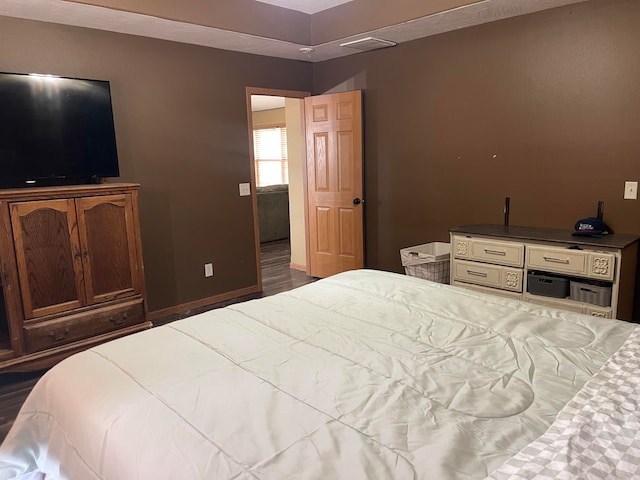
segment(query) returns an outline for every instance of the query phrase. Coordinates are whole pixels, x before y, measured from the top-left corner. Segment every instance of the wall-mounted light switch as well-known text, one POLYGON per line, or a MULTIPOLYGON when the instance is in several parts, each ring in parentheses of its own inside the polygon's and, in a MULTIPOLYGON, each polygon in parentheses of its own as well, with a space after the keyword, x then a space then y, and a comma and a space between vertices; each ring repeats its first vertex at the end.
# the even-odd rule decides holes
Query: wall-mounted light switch
POLYGON ((248 196, 251 194, 250 183, 240 183, 239 186, 239 190, 240 196, 248 196))
POLYGON ((624 195, 624 199, 637 199, 638 186, 638 182, 636 181, 627 181, 626 183, 625 181, 624 195))

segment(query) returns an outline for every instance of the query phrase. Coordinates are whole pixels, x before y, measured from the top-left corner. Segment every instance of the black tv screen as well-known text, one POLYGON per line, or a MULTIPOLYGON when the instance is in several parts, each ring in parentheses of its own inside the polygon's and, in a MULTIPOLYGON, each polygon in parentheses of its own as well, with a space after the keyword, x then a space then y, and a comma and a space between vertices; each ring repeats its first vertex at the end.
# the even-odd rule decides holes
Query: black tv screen
POLYGON ((95 182, 102 178, 119 176, 118 161, 109 81, 92 80, 30 74, 0 73, 0 188, 78 184, 95 182))

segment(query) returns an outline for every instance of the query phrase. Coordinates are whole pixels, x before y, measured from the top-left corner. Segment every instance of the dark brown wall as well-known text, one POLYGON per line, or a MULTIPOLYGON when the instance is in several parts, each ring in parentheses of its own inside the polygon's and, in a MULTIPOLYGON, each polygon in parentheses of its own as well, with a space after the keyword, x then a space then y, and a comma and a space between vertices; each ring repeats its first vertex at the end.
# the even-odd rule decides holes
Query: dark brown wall
POLYGON ((385 49, 312 65, 85 29, 0 18, 0 71, 37 72, 111 80, 122 175, 121 180, 141 182, 141 215, 146 277, 152 311, 255 285, 256 279, 250 199, 238 196, 238 183, 249 181, 249 156, 244 86, 323 91, 359 88, 365 89, 366 254, 369 267, 400 271, 399 248, 434 241, 448 241, 448 228, 466 223, 502 223, 504 197, 511 197, 511 224, 571 228, 577 219, 596 213, 597 200, 605 200, 605 220, 618 232, 640 233, 640 201, 622 201, 624 180, 640 180, 640 88, 640 28, 640 3, 633 0, 593 0, 585 3, 444 34, 385 49), (216 270, 212 280, 203 277, 203 263, 212 261, 216 270))
POLYGON ((257 281, 251 197, 239 197, 238 183, 250 181, 249 141, 247 127, 245 86, 310 91, 312 66, 307 63, 256 56, 139 37, 0 17, 0 71, 45 73, 108 80, 111 84, 121 175, 120 180, 141 183, 140 212, 146 278, 150 310, 157 310, 255 285, 257 281), (205 262, 214 262, 214 278, 204 279, 205 262))
POLYGON ((596 213, 598 199, 605 201, 605 220, 615 231, 640 234, 640 200, 623 200, 624 180, 640 180, 640 28, 640 1, 597 0, 448 33, 403 44, 396 47, 314 64, 315 93, 354 87, 365 89, 366 262, 369 267, 400 271, 399 248, 435 241, 448 241, 448 228, 471 223, 502 223, 504 198, 511 197, 511 224, 572 229, 576 220, 596 213))

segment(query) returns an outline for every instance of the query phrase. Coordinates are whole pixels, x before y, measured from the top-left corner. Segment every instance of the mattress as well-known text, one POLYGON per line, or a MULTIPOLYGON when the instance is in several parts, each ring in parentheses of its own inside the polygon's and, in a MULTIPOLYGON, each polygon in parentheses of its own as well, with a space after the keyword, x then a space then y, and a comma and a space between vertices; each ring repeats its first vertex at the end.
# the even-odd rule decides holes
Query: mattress
POLYGON ((547 308, 387 272, 360 270, 336 275, 289 292, 212 311, 103 344, 64 360, 42 377, 26 401, 0 451, 0 479, 31 478, 46 474, 51 479, 385 479, 428 479, 534 478, 520 475, 528 465, 544 463, 545 434, 575 415, 576 399, 609 369, 626 370, 616 355, 638 344, 636 325, 547 308), (526 449, 542 441, 533 451, 526 449))

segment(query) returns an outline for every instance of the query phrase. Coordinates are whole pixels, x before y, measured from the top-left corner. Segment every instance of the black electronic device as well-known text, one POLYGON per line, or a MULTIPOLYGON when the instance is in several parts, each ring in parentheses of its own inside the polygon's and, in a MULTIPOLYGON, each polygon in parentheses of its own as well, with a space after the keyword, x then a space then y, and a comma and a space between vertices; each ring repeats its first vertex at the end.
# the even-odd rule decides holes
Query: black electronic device
POLYGON ((104 177, 119 177, 119 169, 109 81, 71 78, 46 75, 7 73, 0 73, 0 188, 81 184, 95 183, 104 177))
POLYGON ((509 226, 510 206, 510 197, 505 197, 504 214, 504 226, 507 227, 509 226))

